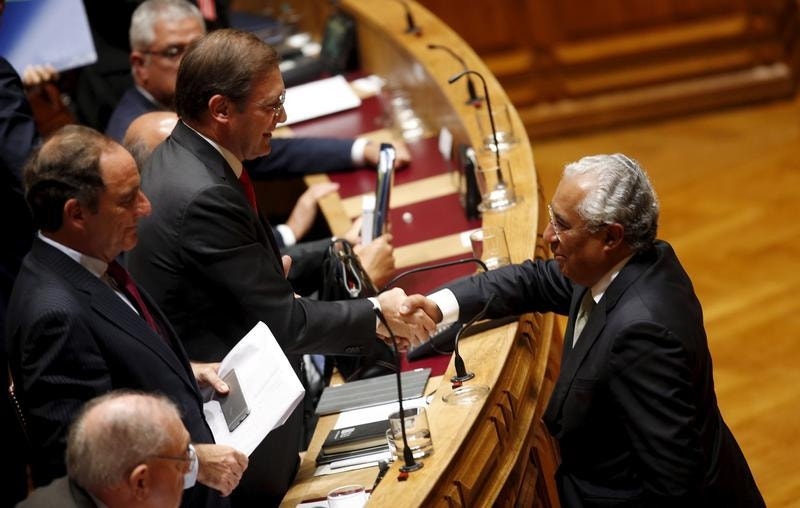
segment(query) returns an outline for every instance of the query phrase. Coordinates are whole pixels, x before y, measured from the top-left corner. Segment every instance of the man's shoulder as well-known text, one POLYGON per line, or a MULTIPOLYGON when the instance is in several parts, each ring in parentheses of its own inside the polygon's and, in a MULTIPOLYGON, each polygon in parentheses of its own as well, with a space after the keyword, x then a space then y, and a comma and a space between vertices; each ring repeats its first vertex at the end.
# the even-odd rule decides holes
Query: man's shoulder
POLYGON ((133 121, 140 116, 147 113, 160 110, 159 106, 154 104, 137 90, 135 86, 131 86, 123 95, 111 114, 105 133, 117 141, 121 142, 127 129, 133 121))
POLYGON ((90 496, 66 477, 62 477, 54 480, 46 486, 40 487, 33 491, 29 497, 18 504, 17 508, 42 508, 56 506, 70 508, 88 508, 97 506, 92 500, 90 496))

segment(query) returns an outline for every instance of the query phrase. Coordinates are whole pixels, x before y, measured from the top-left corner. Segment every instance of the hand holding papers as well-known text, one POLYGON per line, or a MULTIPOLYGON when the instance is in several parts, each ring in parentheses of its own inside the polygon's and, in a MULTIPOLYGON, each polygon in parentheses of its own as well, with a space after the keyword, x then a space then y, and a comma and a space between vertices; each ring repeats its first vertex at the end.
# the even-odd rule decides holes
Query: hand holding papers
POLYGON ((263 322, 259 322, 230 352, 220 364, 219 376, 224 378, 235 369, 241 391, 250 413, 231 430, 218 400, 214 399, 204 403, 204 413, 215 439, 216 443, 229 445, 249 455, 271 430, 283 424, 303 397, 304 391, 302 385, 270 330, 263 322))

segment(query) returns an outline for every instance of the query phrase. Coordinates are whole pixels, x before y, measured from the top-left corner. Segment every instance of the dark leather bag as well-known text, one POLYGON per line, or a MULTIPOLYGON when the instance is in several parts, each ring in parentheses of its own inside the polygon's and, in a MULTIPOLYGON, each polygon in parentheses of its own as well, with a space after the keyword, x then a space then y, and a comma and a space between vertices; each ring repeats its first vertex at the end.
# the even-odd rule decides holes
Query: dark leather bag
MULTIPOLYGON (((333 239, 325 255, 322 268, 322 286, 319 293, 321 300, 331 301, 358 298, 364 298, 377 295, 378 291, 348 241, 343 239, 333 239)), ((327 383, 335 365, 346 381, 369 378, 396 372, 394 352, 388 345, 376 339, 376 343, 369 355, 352 356, 336 355, 327 357, 325 377, 327 383)))

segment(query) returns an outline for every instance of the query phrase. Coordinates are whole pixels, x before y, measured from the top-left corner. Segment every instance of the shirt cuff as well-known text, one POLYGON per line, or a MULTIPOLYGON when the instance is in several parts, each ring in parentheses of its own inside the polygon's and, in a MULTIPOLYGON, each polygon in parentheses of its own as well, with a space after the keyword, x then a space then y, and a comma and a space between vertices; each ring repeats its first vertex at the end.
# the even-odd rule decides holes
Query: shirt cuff
MULTIPOLYGON (((382 311, 381 306, 379 301, 377 297, 368 297, 367 299, 372 303, 373 307, 373 309, 377 309, 378 311, 382 311)), ((376 313, 376 330, 380 326, 381 322, 376 313)))
POLYGON ((191 460, 189 471, 186 472, 184 476, 184 490, 191 488, 195 486, 199 470, 199 460, 197 455, 194 449, 194 447, 190 442, 189 447, 192 453, 191 452, 192 462, 191 460))
POLYGON ((351 150, 351 157, 352 163, 354 167, 362 167, 366 165, 365 156, 365 151, 366 147, 369 142, 369 139, 361 137, 363 138, 356 138, 352 145, 351 150))
POLYGON ((439 326, 456 322, 459 317, 459 305, 456 298, 450 289, 445 288, 429 295, 428 298, 434 302, 439 308, 442 313, 443 317, 442 321, 436 325, 440 325, 439 326))
POLYGON ((284 246, 289 247, 295 245, 297 242, 296 238, 294 234, 289 226, 285 224, 280 224, 275 227, 281 236, 284 246))

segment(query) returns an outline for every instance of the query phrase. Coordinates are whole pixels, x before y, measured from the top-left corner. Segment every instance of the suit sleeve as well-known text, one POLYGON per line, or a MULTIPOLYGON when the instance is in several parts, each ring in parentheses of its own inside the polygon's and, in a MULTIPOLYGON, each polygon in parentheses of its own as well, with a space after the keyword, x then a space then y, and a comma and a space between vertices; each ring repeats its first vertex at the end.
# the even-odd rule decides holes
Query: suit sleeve
POLYGON ((203 273, 204 279, 214 286, 221 299, 232 298, 231 308, 242 309, 251 325, 260 319, 268 325, 286 353, 338 353, 365 354, 375 341, 375 319, 370 301, 358 300, 335 302, 321 302, 295 297, 293 288, 283 275, 280 264, 271 248, 260 239, 257 219, 234 189, 226 185, 217 185, 204 190, 188 205, 183 223, 181 246, 187 263, 203 273))
POLYGON ((22 168, 33 147, 38 143, 39 139, 32 112, 25 96, 21 81, 12 68, 5 59, 0 58, 0 158, 4 171, 9 173, 12 178, 17 190, 21 193, 22 168))
POLYGON ((696 496, 703 483, 704 467, 696 421, 697 409, 694 402, 690 361, 685 347, 671 331, 654 322, 639 321, 628 324, 619 334, 611 351, 609 389, 633 447, 648 497, 653 506, 671 506, 696 496))
POLYGON ((573 285, 561 273, 555 261, 528 260, 520 264, 511 265, 460 280, 449 286, 459 304, 459 316, 463 319, 468 319, 482 309, 492 294, 495 298, 487 312, 488 317, 493 318, 535 311, 542 312, 556 312, 560 314, 568 314, 573 285))
POLYGON ((31 438, 37 443, 42 455, 33 460, 39 467, 35 475, 38 484, 66 474, 63 459, 68 428, 85 401, 111 390, 112 384, 108 367, 81 313, 71 301, 72 294, 59 294, 57 289, 40 298, 47 303, 35 307, 46 310, 38 312, 34 310, 25 327, 19 331, 20 359, 18 379, 23 380, 21 395, 26 410, 31 438))
POLYGON ((273 138, 272 143, 272 149, 269 155, 244 163, 253 179, 260 180, 285 177, 345 170, 353 167, 351 152, 354 139, 319 138, 273 138))

